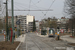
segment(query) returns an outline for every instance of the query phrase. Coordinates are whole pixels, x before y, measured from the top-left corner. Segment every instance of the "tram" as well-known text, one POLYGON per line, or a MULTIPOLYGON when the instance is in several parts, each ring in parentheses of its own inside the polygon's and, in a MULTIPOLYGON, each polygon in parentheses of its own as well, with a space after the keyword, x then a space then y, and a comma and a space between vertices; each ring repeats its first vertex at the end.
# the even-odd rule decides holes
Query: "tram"
POLYGON ((48 36, 51 37, 55 37, 55 33, 54 28, 50 28, 49 31, 49 32, 48 36))

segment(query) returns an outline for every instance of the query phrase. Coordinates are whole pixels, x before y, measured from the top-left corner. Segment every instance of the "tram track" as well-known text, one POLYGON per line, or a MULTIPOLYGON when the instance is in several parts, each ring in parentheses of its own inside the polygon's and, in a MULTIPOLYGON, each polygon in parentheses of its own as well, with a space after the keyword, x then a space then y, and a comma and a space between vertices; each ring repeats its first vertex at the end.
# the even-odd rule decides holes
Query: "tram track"
MULTIPOLYGON (((31 40, 39 48, 39 50, 43 50, 43 48, 42 48, 42 44, 44 45, 46 45, 47 48, 50 48, 50 50, 54 50, 54 47, 60 46, 63 47, 63 45, 62 44, 58 44, 58 42, 54 43, 55 41, 53 42, 53 41, 50 41, 50 42, 49 41, 48 42, 44 40, 42 40, 46 38, 41 38, 35 35, 35 34, 32 34, 32 35, 29 34, 27 35, 31 40), (53 43, 55 44, 55 46, 53 45, 53 43), (39 43, 42 43, 42 44, 39 43), (41 48, 40 45, 41 45, 41 48), (58 45, 56 46, 56 45, 58 45), (36 38, 35 38, 36 37, 36 38)), ((66 46, 64 45, 64 46, 66 46)), ((47 39, 48 40, 48 39, 47 39)), ((60 41, 59 42, 60 42, 60 41)), ((62 42, 62 41, 61 41, 62 42)), ((43 47, 44 47, 44 46, 43 47)))

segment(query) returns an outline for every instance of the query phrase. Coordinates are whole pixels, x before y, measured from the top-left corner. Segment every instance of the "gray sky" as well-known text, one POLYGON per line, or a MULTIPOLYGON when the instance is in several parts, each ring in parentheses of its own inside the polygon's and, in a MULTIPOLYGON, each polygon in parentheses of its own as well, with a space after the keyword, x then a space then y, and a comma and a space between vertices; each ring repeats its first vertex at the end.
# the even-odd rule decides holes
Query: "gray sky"
MULTIPOLYGON (((40 20, 44 18, 51 17, 55 16, 57 18, 63 17, 64 15, 63 15, 64 2, 65 0, 55 0, 55 2, 53 4, 50 9, 53 9, 53 11, 48 11, 48 12, 47 11, 18 11, 14 13, 14 15, 27 15, 27 14, 35 16, 36 20, 40 20), (47 12, 46 16, 43 15, 47 12)), ((53 0, 14 0, 14 9, 18 9, 18 10, 27 10, 30 9, 30 10, 38 10, 41 9, 42 10, 43 9, 43 10, 48 10, 53 1, 53 0), (32 1, 30 2, 30 1, 32 1), (31 5, 29 6, 29 5, 31 5), (31 7, 29 8, 29 7, 31 7)), ((11 8, 11 0, 8 0, 8 3, 9 3, 9 9, 11 8)))

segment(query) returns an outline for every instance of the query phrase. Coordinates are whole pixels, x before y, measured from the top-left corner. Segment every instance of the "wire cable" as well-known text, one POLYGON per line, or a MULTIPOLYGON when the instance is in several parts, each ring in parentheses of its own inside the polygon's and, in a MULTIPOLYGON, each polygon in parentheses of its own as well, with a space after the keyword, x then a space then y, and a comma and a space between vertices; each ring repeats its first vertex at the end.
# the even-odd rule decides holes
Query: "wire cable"
MULTIPOLYGON (((16 5, 13 6, 19 10, 18 7, 19 5, 16 6, 16 5)), ((8 5, 10 2, 9 0, 8 5)))
MULTIPOLYGON (((41 10, 36 6, 37 5, 32 2, 39 10, 41 10)), ((43 11, 42 12, 44 15, 43 11)))
POLYGON ((5 5, 4 7, 1 14, 0 15, 2 15, 4 11, 4 10, 6 7, 5 5))
POLYGON ((42 0, 38 1, 35 5, 41 2, 41 1, 42 0))
POLYGON ((28 14, 29 16, 31 4, 31 0, 30 0, 29 5, 29 9, 28 14))
POLYGON ((33 5, 35 5, 35 7, 39 9, 39 8, 48 9, 46 8, 40 7, 36 6, 36 5, 32 0, 33 5))
MULTIPOLYGON (((15 2, 15 4, 16 6, 14 6, 17 8, 18 6, 22 8, 28 9, 28 7, 21 3, 15 2)), ((30 6, 29 7, 35 8, 34 7, 32 7, 33 5, 31 5, 29 4, 30 6)), ((37 7, 37 6, 35 6, 36 8, 38 8, 38 9, 42 7, 37 7)), ((43 8, 43 9, 45 9, 43 8)), ((10 2, 10 1, 9 1, 10 2)), ((31 2, 30 2, 31 3, 31 2)), ((35 4, 34 4, 35 5, 35 4)), ((30 8, 29 8, 30 9, 30 8)), ((20 10, 20 9, 19 9, 20 10)), ((42 13, 43 13, 43 12, 42 13)))
MULTIPOLYGON (((25 5, 21 3, 15 2, 14 1, 15 5, 16 6, 22 8, 28 9, 29 8, 25 5)), ((10 1, 9 0, 9 2, 10 2, 10 1)))
MULTIPOLYGON (((50 6, 48 10, 50 9, 55 1, 56 0, 53 0, 53 1, 50 6)), ((49 12, 47 11, 44 15, 43 17, 47 15, 46 14, 49 12)))

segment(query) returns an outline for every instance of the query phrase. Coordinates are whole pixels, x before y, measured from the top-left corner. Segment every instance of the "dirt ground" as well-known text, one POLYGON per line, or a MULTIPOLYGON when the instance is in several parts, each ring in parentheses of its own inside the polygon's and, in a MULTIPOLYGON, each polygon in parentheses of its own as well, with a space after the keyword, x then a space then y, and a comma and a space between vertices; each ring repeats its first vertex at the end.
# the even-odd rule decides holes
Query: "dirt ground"
POLYGON ((1 34, 0 35, 5 35, 3 33, 1 34))
POLYGON ((19 41, 15 41, 12 45, 12 43, 8 41, 8 42, 3 41, 1 42, 0 43, 0 50, 15 50, 17 46, 18 46, 20 42, 19 41))
POLYGON ((68 45, 75 46, 75 43, 68 43, 68 45))
POLYGON ((60 36, 67 35, 72 35, 72 33, 60 33, 60 36))
POLYGON ((72 36, 72 33, 60 33, 60 36, 66 35, 70 35, 71 38, 75 38, 75 36, 72 36))
MULTIPOLYGON (((58 41, 58 37, 56 37, 55 40, 58 41)), ((59 39, 60 40, 63 40, 61 39, 60 38, 59 36, 59 39)))

